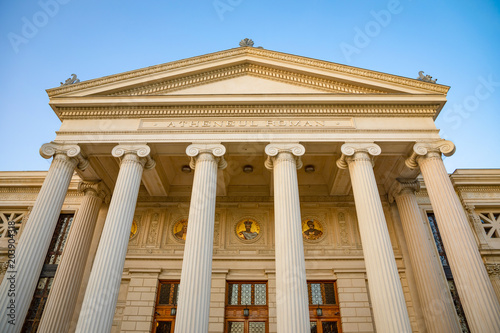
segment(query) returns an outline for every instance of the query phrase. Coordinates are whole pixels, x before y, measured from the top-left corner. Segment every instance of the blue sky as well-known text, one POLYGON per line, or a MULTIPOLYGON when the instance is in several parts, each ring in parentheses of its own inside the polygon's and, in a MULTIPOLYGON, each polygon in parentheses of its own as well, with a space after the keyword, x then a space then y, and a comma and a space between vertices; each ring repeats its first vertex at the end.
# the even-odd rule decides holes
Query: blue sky
POLYGON ((2 143, 1 171, 22 170, 47 170, 51 162, 40 157, 38 151, 41 145, 54 139, 60 122, 49 106, 45 89, 55 87, 75 72, 82 81, 235 47, 245 37, 252 38, 256 45, 272 50, 325 60, 402 76, 416 78, 420 70, 437 78, 439 83, 451 86, 447 103, 437 121, 442 136, 455 142, 458 151, 453 156, 444 160, 449 173, 458 168, 500 168, 500 1, 412 1, 408 0, 372 1, 330 1, 324 0, 294 1, 221 0, 211 1, 152 0, 144 1, 48 0, 0 1, 0 139, 2 143))

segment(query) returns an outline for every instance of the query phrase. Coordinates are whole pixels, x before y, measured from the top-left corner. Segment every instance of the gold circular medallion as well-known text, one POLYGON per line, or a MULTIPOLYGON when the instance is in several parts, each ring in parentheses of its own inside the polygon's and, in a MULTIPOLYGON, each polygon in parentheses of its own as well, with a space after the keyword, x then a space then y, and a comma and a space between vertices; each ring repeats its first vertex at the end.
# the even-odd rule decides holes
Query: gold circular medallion
POLYGON ((187 232, 188 220, 186 219, 181 219, 174 224, 173 230, 173 234, 176 239, 185 241, 187 232))
POLYGON ((129 240, 130 240, 137 234, 138 230, 138 225, 135 220, 134 220, 131 227, 129 240))
POLYGON ((323 228, 320 222, 314 219, 304 219, 302 222, 302 232, 304 239, 309 240, 316 240, 320 239, 323 235, 324 233, 323 228))
POLYGON ((256 240, 260 234, 261 231, 259 223, 253 219, 249 218, 245 218, 240 221, 236 224, 235 231, 238 238, 249 241, 250 240, 256 240))

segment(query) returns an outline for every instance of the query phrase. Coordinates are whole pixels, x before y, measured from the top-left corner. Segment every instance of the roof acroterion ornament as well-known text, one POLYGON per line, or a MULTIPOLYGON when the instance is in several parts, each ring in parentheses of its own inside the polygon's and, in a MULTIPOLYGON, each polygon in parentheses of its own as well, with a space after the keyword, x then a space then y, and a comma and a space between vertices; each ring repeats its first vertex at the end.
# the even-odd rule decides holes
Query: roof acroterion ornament
POLYGON ((254 43, 252 39, 246 38, 242 40, 241 40, 239 44, 241 48, 242 47, 253 47, 254 45, 254 43))
POLYGON ((71 74, 71 77, 65 80, 65 82, 60 82, 61 86, 64 86, 72 84, 79 83, 80 81, 77 77, 77 75, 75 74, 71 74))
POLYGON ((425 75, 424 77, 424 72, 422 71, 418 72, 419 76, 417 79, 422 81, 432 83, 436 83, 437 79, 432 80, 432 76, 428 75, 425 75))

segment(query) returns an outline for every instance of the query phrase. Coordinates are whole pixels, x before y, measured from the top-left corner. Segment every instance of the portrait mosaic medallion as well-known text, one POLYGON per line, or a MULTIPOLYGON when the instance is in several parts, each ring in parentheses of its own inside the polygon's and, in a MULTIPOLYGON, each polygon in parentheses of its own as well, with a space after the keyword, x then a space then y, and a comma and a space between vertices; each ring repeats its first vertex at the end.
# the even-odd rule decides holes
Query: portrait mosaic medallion
POLYGON ((137 234, 138 230, 138 225, 136 221, 134 220, 131 227, 129 240, 133 239, 137 234))
POLYGON ((313 241, 318 240, 322 238, 324 234, 324 230, 322 225, 318 220, 310 218, 307 218, 302 221, 302 233, 305 240, 313 241))
POLYGON ((181 241, 185 241, 187 232, 188 220, 184 218, 182 219, 181 219, 174 224, 173 231, 174 238, 181 241))
POLYGON ((260 224, 255 220, 251 218, 246 218, 241 220, 236 224, 235 228, 236 236, 241 240, 249 242, 252 241, 256 241, 260 237, 261 231, 260 224))

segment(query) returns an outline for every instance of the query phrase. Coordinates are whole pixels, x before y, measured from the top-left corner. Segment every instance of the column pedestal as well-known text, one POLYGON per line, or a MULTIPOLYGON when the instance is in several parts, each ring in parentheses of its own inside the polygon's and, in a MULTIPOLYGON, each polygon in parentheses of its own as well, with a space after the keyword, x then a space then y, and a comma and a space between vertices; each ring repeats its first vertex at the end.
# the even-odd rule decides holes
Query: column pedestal
POLYGON ((411 327, 407 309, 387 226, 374 174, 372 160, 370 155, 377 155, 381 153, 380 147, 372 143, 358 143, 354 144, 346 143, 341 148, 343 155, 337 162, 337 167, 344 168, 348 166, 353 190, 360 233, 374 315, 375 324, 378 332, 396 332, 400 333, 411 332, 411 327))
POLYGON ((297 170, 303 165, 299 158, 305 153, 305 148, 299 144, 268 144, 265 149, 267 155, 266 168, 273 169, 274 187, 275 234, 276 278, 276 294, 277 332, 301 333, 310 331, 309 307, 305 266, 299 195, 298 189, 297 170))
POLYGON ((146 145, 118 145, 112 151, 112 155, 116 157, 123 157, 121 162, 120 169, 111 201, 108 213, 95 258, 77 325, 76 332, 83 333, 91 332, 96 333, 100 332, 105 333, 109 332, 111 328, 120 286, 123 268, 140 185, 143 169, 154 167, 155 163, 150 157, 150 148, 146 145))
POLYGON ((39 153, 45 158, 54 157, 45 180, 39 193, 30 215, 8 268, 4 279, 0 287, 0 307, 4 313, 0 317, 0 333, 21 332, 25 317, 29 308, 45 259, 61 210, 76 165, 83 170, 88 164, 81 154, 79 145, 65 145, 53 143, 43 144, 39 153))
POLYGON ((186 150, 187 155, 191 157, 191 168, 195 170, 189 214, 187 232, 182 267, 179 296, 179 301, 176 318, 175 333, 208 333, 213 248, 217 173, 218 168, 225 168, 226 164, 224 159, 225 147, 219 144, 192 144, 186 150))
POLYGON ((436 256, 434 246, 429 240, 429 234, 423 221, 414 192, 419 190, 419 183, 415 180, 399 180, 395 184, 389 196, 390 200, 395 199, 401 219, 405 239, 408 247, 408 251, 413 269, 418 292, 424 316, 424 319, 427 330, 431 333, 452 333, 461 331, 451 295, 439 260, 436 256))
POLYGON ((435 142, 415 144, 413 154, 406 162, 408 167, 415 168, 419 166, 423 176, 438 225, 456 285, 469 326, 472 332, 500 332, 500 305, 494 291, 463 208, 456 194, 441 157, 441 152, 448 156, 455 151, 454 143, 443 140, 435 142))
POLYGON ((90 248, 99 210, 103 201, 107 194, 103 189, 102 184, 98 183, 81 182, 79 185, 79 191, 85 194, 77 214, 72 224, 71 230, 67 240, 61 261, 58 266, 52 287, 44 309, 40 324, 37 332, 41 333, 64 332, 68 330, 76 303, 85 266, 90 248))

